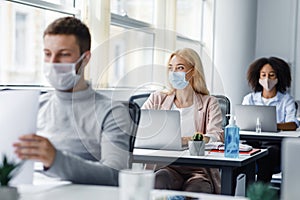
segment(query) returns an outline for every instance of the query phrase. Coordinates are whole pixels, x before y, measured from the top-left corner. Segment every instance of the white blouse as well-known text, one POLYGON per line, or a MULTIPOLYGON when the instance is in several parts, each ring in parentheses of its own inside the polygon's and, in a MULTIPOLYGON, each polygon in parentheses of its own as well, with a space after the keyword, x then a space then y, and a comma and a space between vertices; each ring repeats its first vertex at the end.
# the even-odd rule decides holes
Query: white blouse
POLYGON ((181 120, 181 136, 184 137, 189 136, 193 136, 195 132, 194 117, 194 103, 192 106, 184 108, 178 108, 173 102, 172 110, 177 110, 180 112, 181 120))

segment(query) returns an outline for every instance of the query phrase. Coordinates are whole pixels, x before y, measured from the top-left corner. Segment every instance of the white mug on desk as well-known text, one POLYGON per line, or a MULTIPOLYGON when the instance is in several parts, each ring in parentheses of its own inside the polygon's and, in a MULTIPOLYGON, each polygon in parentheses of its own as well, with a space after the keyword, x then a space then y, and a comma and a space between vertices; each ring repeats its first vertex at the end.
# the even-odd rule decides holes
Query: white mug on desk
POLYGON ((119 198, 121 200, 150 200, 150 193, 151 191, 154 187, 154 182, 155 176, 153 171, 151 170, 138 170, 124 169, 119 172, 119 189, 120 187, 119 198))

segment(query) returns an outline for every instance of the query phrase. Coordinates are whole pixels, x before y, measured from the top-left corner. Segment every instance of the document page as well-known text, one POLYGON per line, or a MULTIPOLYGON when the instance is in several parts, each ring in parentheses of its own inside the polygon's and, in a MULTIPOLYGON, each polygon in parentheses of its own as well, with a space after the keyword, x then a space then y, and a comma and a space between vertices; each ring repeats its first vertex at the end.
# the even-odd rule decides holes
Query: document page
MULTIPOLYGON (((0 143, 0 156, 1 162, 4 155, 7 156, 9 161, 21 162, 14 153, 13 143, 18 141, 18 137, 24 134, 34 133, 36 132, 37 116, 39 104, 38 98, 39 100, 40 91, 36 90, 7 90, 3 91, 0 91, 0 143)), ((31 184, 33 175, 33 161, 25 161, 22 165, 17 174, 11 181, 11 185, 24 184, 31 184)))

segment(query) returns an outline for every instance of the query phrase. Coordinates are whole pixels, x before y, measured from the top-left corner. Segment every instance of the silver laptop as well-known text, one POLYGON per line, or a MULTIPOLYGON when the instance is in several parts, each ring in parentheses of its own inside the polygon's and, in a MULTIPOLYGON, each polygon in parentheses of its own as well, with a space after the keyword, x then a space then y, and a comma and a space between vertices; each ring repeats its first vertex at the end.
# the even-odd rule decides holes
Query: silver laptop
POLYGON ((281 194, 281 198, 279 199, 286 200, 299 199, 300 195, 299 185, 300 175, 299 164, 300 166, 300 160, 298 159, 300 151, 300 139, 298 138, 287 138, 283 140, 282 145, 282 156, 281 160, 282 166, 282 175, 281 194))
POLYGON ((141 116, 139 126, 137 132, 135 143, 135 148, 157 149, 168 150, 183 150, 187 148, 182 146, 181 135, 181 126, 180 115, 179 111, 169 110, 141 110, 141 116))
POLYGON ((258 117, 261 123, 261 131, 266 132, 277 132, 276 107, 274 106, 250 105, 236 105, 235 108, 236 123, 240 128, 241 130, 254 131, 256 130, 256 123, 258 117))

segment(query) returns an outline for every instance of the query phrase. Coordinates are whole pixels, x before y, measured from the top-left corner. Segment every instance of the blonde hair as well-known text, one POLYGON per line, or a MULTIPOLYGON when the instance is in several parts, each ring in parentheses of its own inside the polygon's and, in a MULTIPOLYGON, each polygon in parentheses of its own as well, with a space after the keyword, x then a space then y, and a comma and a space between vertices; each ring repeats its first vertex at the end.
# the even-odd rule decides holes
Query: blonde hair
MULTIPOLYGON (((200 58, 197 52, 192 49, 188 48, 182 48, 184 49, 179 49, 172 53, 169 58, 168 63, 169 64, 171 60, 174 56, 178 56, 185 60, 190 66, 194 69, 192 73, 193 73, 192 77, 189 81, 194 91, 201 94, 207 95, 210 93, 209 92, 206 85, 204 72, 202 63, 200 58)), ((172 90, 169 92, 174 92, 175 89, 174 89, 170 83, 169 83, 172 90)))

